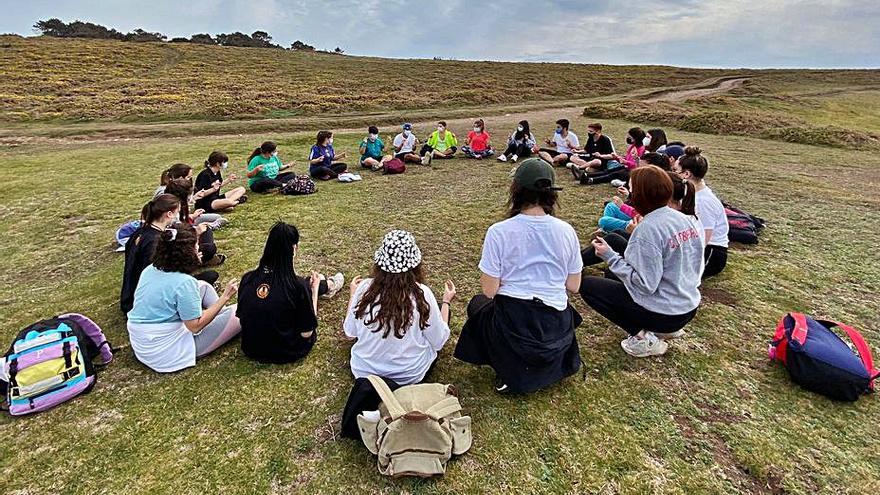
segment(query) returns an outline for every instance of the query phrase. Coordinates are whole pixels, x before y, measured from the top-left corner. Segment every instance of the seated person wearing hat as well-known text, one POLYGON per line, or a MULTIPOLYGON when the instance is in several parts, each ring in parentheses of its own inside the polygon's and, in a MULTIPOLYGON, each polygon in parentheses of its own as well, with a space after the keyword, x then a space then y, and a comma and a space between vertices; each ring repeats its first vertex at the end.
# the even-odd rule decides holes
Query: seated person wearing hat
POLYGON ((406 122, 402 127, 402 132, 396 135, 393 141, 394 153, 394 157, 406 162, 415 163, 421 163, 421 157, 415 151, 418 141, 412 131, 412 124, 406 122))
POLYGON ((491 366, 496 372, 495 390, 500 393, 529 393, 546 387, 577 372, 581 365, 575 331, 583 319, 569 303, 568 292, 578 292, 583 265, 577 235, 571 225, 553 216, 557 208, 559 187, 555 187, 555 174, 550 164, 538 158, 531 158, 522 162, 515 173, 510 190, 508 218, 493 225, 486 232, 480 264, 482 294, 474 297, 467 307, 468 319, 460 335, 454 357, 473 364, 491 366))

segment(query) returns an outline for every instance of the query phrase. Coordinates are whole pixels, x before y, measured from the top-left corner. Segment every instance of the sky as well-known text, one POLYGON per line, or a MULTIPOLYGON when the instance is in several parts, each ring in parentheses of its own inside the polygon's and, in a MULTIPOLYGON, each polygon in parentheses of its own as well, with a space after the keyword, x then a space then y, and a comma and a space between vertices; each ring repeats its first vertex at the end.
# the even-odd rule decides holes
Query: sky
POLYGON ((620 64, 657 64, 693 67, 880 68, 880 0, 638 0, 428 0, 149 0, 0 0, 0 32, 33 35, 32 25, 38 20, 56 17, 68 22, 76 19, 97 23, 125 32, 140 28, 174 37, 194 34, 266 31, 283 47, 298 39, 322 49, 343 48, 348 54, 403 58, 433 58, 476 60, 531 61, 620 64))

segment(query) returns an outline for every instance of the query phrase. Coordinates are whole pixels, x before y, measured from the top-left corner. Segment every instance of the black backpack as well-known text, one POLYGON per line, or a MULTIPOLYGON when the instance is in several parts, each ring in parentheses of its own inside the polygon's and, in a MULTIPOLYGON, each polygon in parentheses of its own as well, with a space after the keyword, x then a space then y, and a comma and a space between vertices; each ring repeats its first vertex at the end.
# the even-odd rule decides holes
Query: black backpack
POLYGON ((729 226, 729 232, 728 237, 730 241, 743 244, 757 244, 759 235, 765 226, 765 221, 761 218, 749 214, 727 203, 722 203, 726 214, 729 226))

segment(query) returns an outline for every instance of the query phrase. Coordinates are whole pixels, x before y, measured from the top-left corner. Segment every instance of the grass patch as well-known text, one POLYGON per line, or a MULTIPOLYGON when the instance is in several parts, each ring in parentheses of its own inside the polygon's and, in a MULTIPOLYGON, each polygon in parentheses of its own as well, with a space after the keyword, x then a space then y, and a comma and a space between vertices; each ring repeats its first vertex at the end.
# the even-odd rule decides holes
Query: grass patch
MULTIPOLYGON (((502 217, 509 165, 461 160, 438 163, 432 169, 413 167, 403 176, 366 175, 360 184, 321 183, 318 194, 306 197, 254 196, 217 236, 220 251, 229 255, 222 278, 238 277, 256 265, 268 229, 278 217, 298 225, 304 237, 297 262, 299 271, 341 269, 349 277, 367 272, 373 251, 386 230, 401 226, 414 232, 423 250, 432 288, 455 279, 462 297, 453 304, 452 339, 442 353, 434 379, 458 385, 466 411, 474 417, 474 448, 451 464, 446 478, 432 481, 389 480, 378 475, 374 459, 359 443, 335 439, 332 433, 351 383, 347 344, 341 337, 344 297, 321 305, 318 344, 303 362, 282 366, 259 365, 243 357, 236 341, 183 372, 159 376, 137 363, 128 349, 101 376, 92 394, 30 419, 1 417, 0 476, 3 493, 175 492, 180 493, 470 493, 492 491, 535 493, 860 493, 879 488, 880 466, 876 461, 878 401, 870 396, 852 405, 834 403, 794 387, 781 369, 766 362, 766 345, 780 314, 791 309, 837 318, 858 327, 872 343, 880 342, 877 308, 880 303, 880 267, 875 261, 880 234, 868 212, 879 209, 880 158, 853 151, 737 137, 671 132, 669 136, 702 146, 711 161, 711 185, 723 198, 770 221, 759 246, 733 249, 726 273, 704 285, 709 294, 685 338, 661 360, 633 360, 619 350, 620 331, 575 300, 586 321, 577 332, 588 373, 527 397, 503 397, 492 393, 492 371, 454 361, 451 355, 469 296, 479 291, 477 264, 485 228, 502 217)), ((122 258, 110 249, 114 228, 135 215, 154 189, 160 170, 177 160, 199 165, 212 149, 225 150, 239 173, 249 151, 266 137, 277 140, 282 157, 304 163, 312 132, 18 148, 0 151, 5 171, 0 208, 0 342, 7 342, 25 324, 60 312, 77 310, 97 320, 115 344, 127 343, 127 333, 117 307, 122 258)), ((562 217, 586 238, 612 188, 576 186, 563 174, 562 217)), ((524 115, 488 119, 498 137, 524 115)), ((539 115, 531 120, 540 137, 552 131, 554 117, 539 115)), ((631 122, 608 121, 605 130, 619 142, 631 122)), ((360 135, 339 134, 335 145, 352 153, 360 135)), ((587 119, 571 114, 575 131, 583 129, 587 119)))

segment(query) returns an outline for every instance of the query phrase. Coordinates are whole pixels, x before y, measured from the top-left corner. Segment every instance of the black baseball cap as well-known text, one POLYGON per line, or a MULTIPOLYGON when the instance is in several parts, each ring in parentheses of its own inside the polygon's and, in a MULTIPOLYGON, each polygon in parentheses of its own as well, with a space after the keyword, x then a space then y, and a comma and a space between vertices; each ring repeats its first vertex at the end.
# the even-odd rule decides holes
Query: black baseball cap
POLYGON ((514 181, 522 187, 529 190, 535 191, 562 190, 562 187, 555 187, 555 173, 551 165, 545 161, 539 158, 529 158, 521 163, 517 169, 513 177, 514 181))

